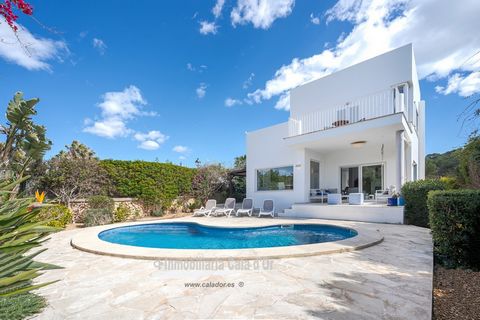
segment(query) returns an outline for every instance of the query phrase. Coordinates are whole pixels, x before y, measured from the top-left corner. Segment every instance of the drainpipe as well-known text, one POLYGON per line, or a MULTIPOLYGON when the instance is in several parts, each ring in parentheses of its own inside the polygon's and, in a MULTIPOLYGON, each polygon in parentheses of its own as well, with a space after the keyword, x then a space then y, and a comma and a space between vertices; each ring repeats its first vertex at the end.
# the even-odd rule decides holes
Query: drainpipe
POLYGON ((404 153, 405 153, 404 140, 403 135, 404 137, 404 130, 399 130, 397 131, 396 132, 396 145, 397 153, 396 151, 397 158, 396 183, 396 191, 399 193, 404 180, 404 171, 405 166, 404 153))

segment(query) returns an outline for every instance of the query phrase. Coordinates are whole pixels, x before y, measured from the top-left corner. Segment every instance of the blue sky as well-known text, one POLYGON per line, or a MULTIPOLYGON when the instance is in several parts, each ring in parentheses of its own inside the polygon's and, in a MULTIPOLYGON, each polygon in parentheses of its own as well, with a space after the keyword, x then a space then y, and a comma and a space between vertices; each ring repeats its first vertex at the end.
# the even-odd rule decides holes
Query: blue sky
POLYGON ((427 105, 427 153, 442 152, 462 145, 470 132, 468 128, 462 131, 457 117, 468 103, 468 96, 480 91, 480 57, 475 56, 469 60, 480 48, 479 23, 475 14, 480 8, 480 2, 467 0, 459 9, 448 0, 441 5, 431 0, 337 1, 249 0, 213 1, 88 1, 80 6, 70 1, 33 1, 35 17, 54 32, 23 16, 18 21, 22 26, 19 36, 28 53, 15 41, 5 23, 0 23, 0 101, 3 109, 16 91, 23 91, 26 97, 40 97, 38 121, 46 126, 54 145, 48 156, 55 154, 74 139, 87 144, 102 158, 158 160, 193 165, 195 159, 231 165, 234 157, 245 153, 245 132, 288 120, 288 90, 298 85, 410 42, 414 44, 421 81, 422 96, 427 105), (444 23, 447 16, 451 24, 444 23))

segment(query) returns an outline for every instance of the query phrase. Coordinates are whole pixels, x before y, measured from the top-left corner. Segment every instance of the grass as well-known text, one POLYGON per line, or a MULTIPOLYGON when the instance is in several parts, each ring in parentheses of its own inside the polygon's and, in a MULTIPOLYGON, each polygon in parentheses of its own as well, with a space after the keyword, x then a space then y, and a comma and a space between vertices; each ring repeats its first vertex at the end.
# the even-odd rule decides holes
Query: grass
POLYGON ((41 312, 46 305, 47 304, 45 298, 35 294, 31 293, 22 294, 16 295, 9 297, 4 297, 0 298, 0 320, 12 320, 23 319, 27 317, 41 312))

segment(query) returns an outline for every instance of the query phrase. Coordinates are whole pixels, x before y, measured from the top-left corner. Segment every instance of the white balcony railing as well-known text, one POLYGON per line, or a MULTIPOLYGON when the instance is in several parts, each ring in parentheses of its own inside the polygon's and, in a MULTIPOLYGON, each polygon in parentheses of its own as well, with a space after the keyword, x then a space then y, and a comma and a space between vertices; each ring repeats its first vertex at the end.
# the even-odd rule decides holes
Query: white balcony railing
POLYGON ((325 130, 355 123, 400 112, 404 112, 408 101, 407 97, 408 91, 400 93, 398 87, 379 92, 350 101, 341 106, 330 109, 318 111, 289 118, 289 136, 295 136, 317 131, 325 130))

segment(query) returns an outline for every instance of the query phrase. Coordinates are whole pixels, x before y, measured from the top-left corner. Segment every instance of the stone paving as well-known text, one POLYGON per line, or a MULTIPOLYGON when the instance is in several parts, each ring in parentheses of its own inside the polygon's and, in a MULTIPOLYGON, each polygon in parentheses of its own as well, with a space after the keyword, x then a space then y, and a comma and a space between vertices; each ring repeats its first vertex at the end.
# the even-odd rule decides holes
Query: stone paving
MULTIPOLYGON (((384 236, 384 242, 362 250, 309 257, 272 259, 259 265, 243 264, 221 261, 215 266, 201 262, 192 270, 191 264, 172 265, 167 261, 148 261, 97 255, 75 249, 70 246, 70 239, 83 230, 77 229, 54 234, 46 245, 50 249, 40 255, 37 259, 63 266, 63 269, 49 271, 40 277, 39 281, 62 280, 37 291, 48 299, 49 305, 36 319, 276 319, 431 319, 432 261, 432 242, 429 230, 412 226, 358 223, 353 222, 351 226, 360 225, 379 229, 384 236), (226 287, 208 287, 212 283, 226 287), (191 283, 200 287, 186 287, 191 283)), ((230 224, 238 223, 252 218, 210 218, 230 224)))

